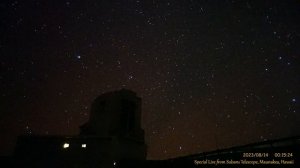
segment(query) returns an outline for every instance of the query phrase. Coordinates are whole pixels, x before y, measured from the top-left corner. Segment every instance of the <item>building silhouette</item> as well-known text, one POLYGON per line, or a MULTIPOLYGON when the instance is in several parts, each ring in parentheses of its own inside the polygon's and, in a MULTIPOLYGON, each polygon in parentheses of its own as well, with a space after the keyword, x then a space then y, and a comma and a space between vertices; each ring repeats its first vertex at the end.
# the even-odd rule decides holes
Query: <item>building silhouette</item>
POLYGON ((91 109, 90 117, 88 121, 80 127, 80 134, 76 136, 46 136, 28 135, 19 137, 17 143, 14 155, 19 165, 24 165, 40 167, 115 167, 119 160, 145 160, 147 151, 144 136, 144 132, 141 126, 141 98, 137 97, 135 92, 123 89, 122 90, 106 93, 96 98, 92 104, 91 109))

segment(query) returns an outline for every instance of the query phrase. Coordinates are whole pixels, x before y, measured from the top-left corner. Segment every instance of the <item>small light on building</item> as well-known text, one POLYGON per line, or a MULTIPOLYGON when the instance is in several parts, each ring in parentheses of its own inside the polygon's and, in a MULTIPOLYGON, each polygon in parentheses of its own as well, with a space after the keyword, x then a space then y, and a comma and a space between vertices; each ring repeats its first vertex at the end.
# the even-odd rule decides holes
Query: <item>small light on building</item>
POLYGON ((64 143, 63 146, 63 148, 69 148, 69 143, 64 143))
POLYGON ((113 162, 113 165, 116 166, 116 162, 113 162))
POLYGON ((81 146, 82 148, 86 148, 88 146, 86 144, 82 144, 81 146))

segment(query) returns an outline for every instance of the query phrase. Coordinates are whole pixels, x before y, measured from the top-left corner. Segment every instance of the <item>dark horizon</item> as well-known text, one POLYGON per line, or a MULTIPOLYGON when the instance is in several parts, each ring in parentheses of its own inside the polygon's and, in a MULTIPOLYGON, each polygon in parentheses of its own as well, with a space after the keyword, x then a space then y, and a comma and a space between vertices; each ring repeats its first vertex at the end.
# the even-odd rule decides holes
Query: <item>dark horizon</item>
POLYGON ((142 100, 142 127, 145 131, 145 139, 148 146, 148 159, 160 159, 171 158, 263 141, 300 135, 299 91, 300 81, 299 74, 300 2, 295 0, 279 1, 241 1, 237 0, 213 1, 155 1, 148 2, 138 1, 128 1, 100 2, 92 0, 87 2, 77 0, 42 2, 32 0, 24 2, 4 0, 0 2, 1 37, 0 42, 0 86, 1 90, 0 101, 0 155, 8 155, 12 153, 18 135, 27 134, 50 135, 75 135, 79 133, 79 126, 88 121, 91 102, 99 95, 106 92, 125 88, 135 91, 142 100))

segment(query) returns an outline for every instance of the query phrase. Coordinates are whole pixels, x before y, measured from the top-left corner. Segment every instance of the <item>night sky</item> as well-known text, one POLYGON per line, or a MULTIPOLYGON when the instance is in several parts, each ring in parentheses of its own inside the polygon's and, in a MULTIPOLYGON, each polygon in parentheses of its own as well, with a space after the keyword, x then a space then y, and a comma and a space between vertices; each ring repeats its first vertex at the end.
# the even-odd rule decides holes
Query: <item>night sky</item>
POLYGON ((26 134, 59 135, 75 135, 79 133, 78 127, 88 120, 91 103, 99 94, 123 88, 134 90, 142 99, 142 126, 145 130, 149 159, 161 159, 197 153, 250 143, 298 135, 300 134, 300 80, 299 76, 300 60, 300 2, 296 0, 257 0, 253 1, 225 0, 173 0, 165 1, 159 0, 147 1, 137 0, 99 1, 61 0, 49 1, 30 0, 26 1, 0 1, 0 8, 0 155, 12 154, 17 135, 26 134))

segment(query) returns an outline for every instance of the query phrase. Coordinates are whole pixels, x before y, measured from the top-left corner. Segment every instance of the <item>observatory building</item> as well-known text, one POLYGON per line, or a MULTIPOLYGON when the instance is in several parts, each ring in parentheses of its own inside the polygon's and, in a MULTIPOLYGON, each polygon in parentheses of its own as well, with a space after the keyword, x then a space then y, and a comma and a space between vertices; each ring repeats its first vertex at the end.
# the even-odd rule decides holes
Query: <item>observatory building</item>
POLYGON ((144 132, 141 126, 141 98, 137 97, 135 92, 123 89, 117 91, 105 93, 96 98, 92 104, 91 109, 90 117, 88 121, 80 127, 80 134, 76 136, 48 136, 28 135, 19 137, 17 143, 14 156, 18 164, 24 165, 28 165, 36 167, 110 167, 117 167, 118 161, 125 160, 139 160, 141 161, 146 159, 146 146, 144 138, 144 132))

